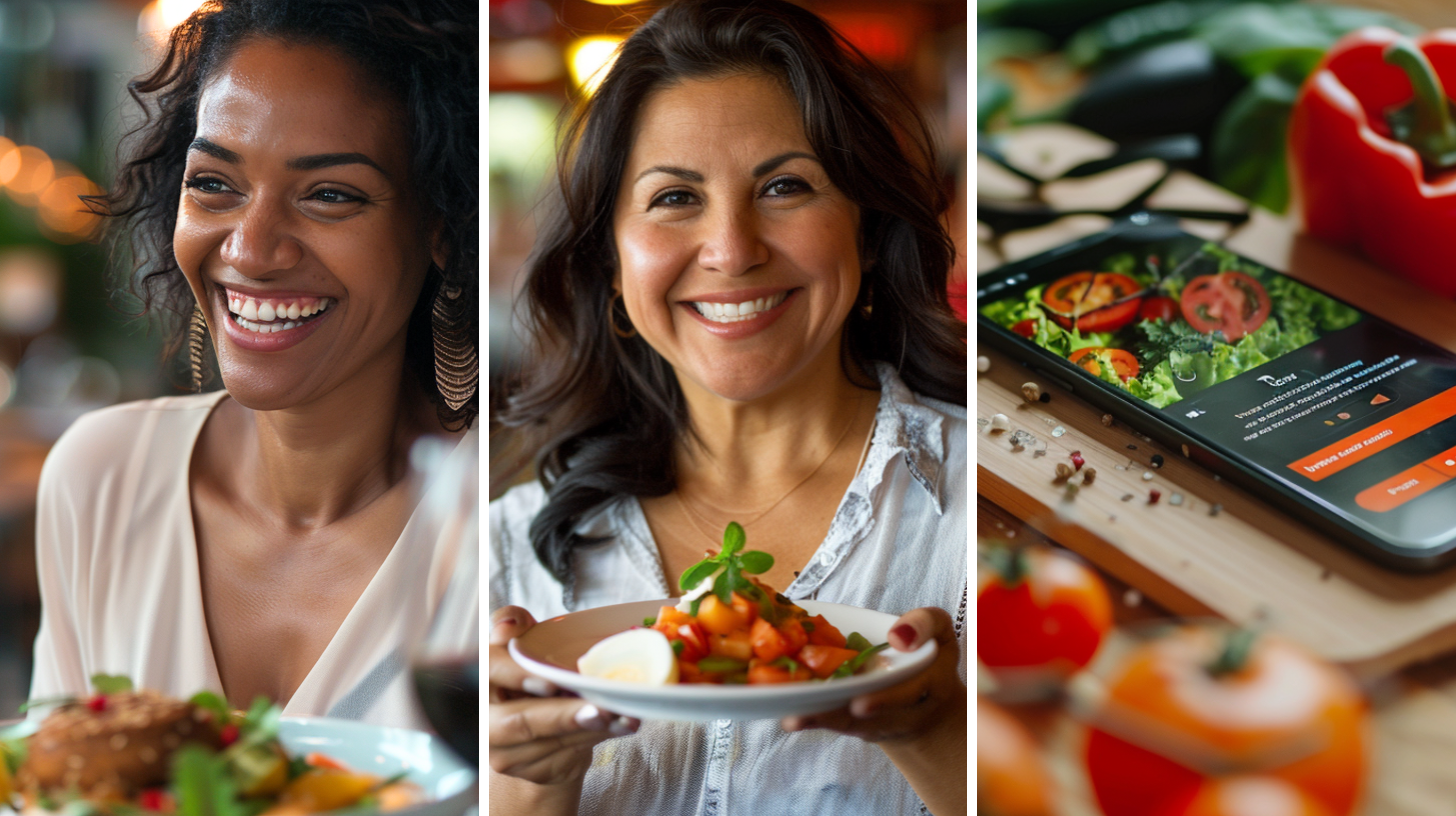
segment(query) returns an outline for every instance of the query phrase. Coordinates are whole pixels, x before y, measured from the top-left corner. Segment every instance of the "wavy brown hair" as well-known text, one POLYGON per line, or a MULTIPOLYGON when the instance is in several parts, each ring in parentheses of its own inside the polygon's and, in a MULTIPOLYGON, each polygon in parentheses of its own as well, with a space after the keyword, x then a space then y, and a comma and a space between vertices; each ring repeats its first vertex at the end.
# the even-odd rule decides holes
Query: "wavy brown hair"
POLYGON ((478 340, 479 219, 478 192, 478 45, 476 4, 443 0, 210 0, 172 31, 159 66, 128 84, 129 94, 142 111, 142 122, 122 139, 120 168, 110 193, 89 199, 93 210, 110 216, 119 255, 130 255, 116 284, 139 300, 142 312, 163 324, 166 357, 172 358, 184 349, 195 300, 173 254, 173 236, 188 147, 195 137, 199 97, 210 76, 249 38, 265 38, 329 48, 350 58, 381 90, 398 101, 406 115, 414 193, 424 209, 421 222, 439 230, 438 244, 446 259, 443 267, 432 267, 409 321, 406 344, 407 368, 434 405, 444 428, 468 428, 478 415, 478 395, 456 411, 449 408, 436 387, 430 310, 437 291, 446 284, 460 289, 467 305, 465 332, 472 344, 478 340))
POLYGON ((914 104, 888 77, 813 13, 782 0, 681 0, 660 10, 627 39, 608 75, 566 123, 558 153, 559 190, 529 267, 520 308, 534 343, 519 382, 496 420, 523 430, 549 500, 530 526, 530 538, 541 562, 563 582, 569 581, 572 549, 591 542, 574 532, 583 518, 621 496, 663 496, 675 488, 673 444, 690 430, 683 397, 669 365, 641 338, 620 339, 612 330, 610 316, 616 258, 611 219, 638 112, 650 93, 680 80, 758 71, 774 76, 790 91, 801 112, 806 135, 833 183, 861 208, 862 285, 846 325, 842 364, 852 380, 862 383, 876 360, 891 363, 912 390, 964 406, 967 381, 965 327, 948 307, 947 278, 956 250, 939 220, 948 200, 937 175, 933 140, 914 104))

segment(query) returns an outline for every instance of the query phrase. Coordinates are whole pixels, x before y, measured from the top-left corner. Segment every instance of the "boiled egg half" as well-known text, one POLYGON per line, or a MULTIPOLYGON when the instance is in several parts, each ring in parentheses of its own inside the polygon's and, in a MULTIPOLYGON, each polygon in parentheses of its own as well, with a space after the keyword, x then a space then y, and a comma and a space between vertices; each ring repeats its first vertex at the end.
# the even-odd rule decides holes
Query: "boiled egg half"
POLYGON ((605 638, 594 645, 578 659, 578 670, 583 675, 647 685, 663 685, 676 683, 678 679, 678 664, 668 638, 657 630, 641 628, 630 630, 605 638))

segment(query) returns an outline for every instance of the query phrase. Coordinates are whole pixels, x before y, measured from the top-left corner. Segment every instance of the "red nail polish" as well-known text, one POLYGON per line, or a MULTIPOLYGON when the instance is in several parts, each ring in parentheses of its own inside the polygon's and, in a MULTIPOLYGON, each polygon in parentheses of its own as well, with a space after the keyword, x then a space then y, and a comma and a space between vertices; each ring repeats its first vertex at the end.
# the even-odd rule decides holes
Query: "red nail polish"
POLYGON ((908 624, 901 624, 891 629, 891 634, 898 638, 904 643, 909 644, 913 642, 916 636, 916 631, 914 627, 908 624))

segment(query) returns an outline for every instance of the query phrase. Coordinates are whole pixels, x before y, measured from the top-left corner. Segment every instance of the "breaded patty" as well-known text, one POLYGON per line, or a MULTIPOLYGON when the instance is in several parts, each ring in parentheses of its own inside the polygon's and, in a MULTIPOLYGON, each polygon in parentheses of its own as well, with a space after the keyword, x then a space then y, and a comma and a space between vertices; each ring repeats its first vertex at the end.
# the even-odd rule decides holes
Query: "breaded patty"
POLYGON ((30 798, 42 793, 55 796, 74 791, 91 800, 128 798, 143 789, 167 783, 171 754, 184 744, 197 743, 215 749, 221 748, 220 731, 211 711, 146 690, 105 694, 104 705, 70 704, 49 715, 29 741, 28 756, 16 776, 17 787, 30 798))

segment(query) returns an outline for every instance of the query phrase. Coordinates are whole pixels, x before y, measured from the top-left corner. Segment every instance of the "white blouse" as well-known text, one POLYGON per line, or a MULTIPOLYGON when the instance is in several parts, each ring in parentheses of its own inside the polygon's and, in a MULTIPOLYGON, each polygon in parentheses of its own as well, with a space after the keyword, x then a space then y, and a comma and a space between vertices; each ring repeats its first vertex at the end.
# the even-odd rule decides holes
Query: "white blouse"
MULTIPOLYGON (((937 606, 952 614, 961 651, 960 678, 967 677, 967 425, 965 408, 912 394, 888 365, 878 368, 882 391, 873 439, 864 466, 853 479, 816 554, 783 593, 789 597, 847 604, 899 615, 918 607, 937 606)), ((585 783, 580 813, 631 816, 756 816, 779 813, 812 816, 921 814, 927 812, 909 784, 877 746, 821 729, 786 734, 774 720, 711 723, 645 722, 636 735, 610 739, 597 746, 585 783)), ((539 620, 601 605, 670 597, 669 583, 640 504, 634 497, 617 501, 583 522, 578 532, 611 538, 606 543, 580 549, 573 555, 573 581, 567 587, 553 578, 536 557, 528 537, 529 524, 545 502, 544 488, 534 483, 514 488, 489 506, 490 606, 521 605, 539 620)))
MULTIPOLYGON (((43 609, 30 696, 40 698, 87 693, 92 674, 128 675, 137 686, 184 698, 204 689, 223 692, 205 620, 188 478, 193 448, 208 415, 227 395, 221 391, 118 405, 82 416, 64 433, 47 458, 40 480, 37 527, 37 564, 43 609)), ((441 524, 420 511, 431 503, 447 502, 461 486, 436 480, 427 490, 397 541, 317 661, 284 708, 284 714, 340 717, 378 724, 423 729, 428 727, 415 699, 409 669, 409 649, 422 641, 438 608, 452 617, 436 629, 453 634, 451 646, 473 654, 479 646, 479 580, 450 582, 457 562, 473 565, 479 536, 459 536, 460 524, 441 524)), ((447 456, 454 466, 478 470, 478 431, 472 429, 447 456)))

